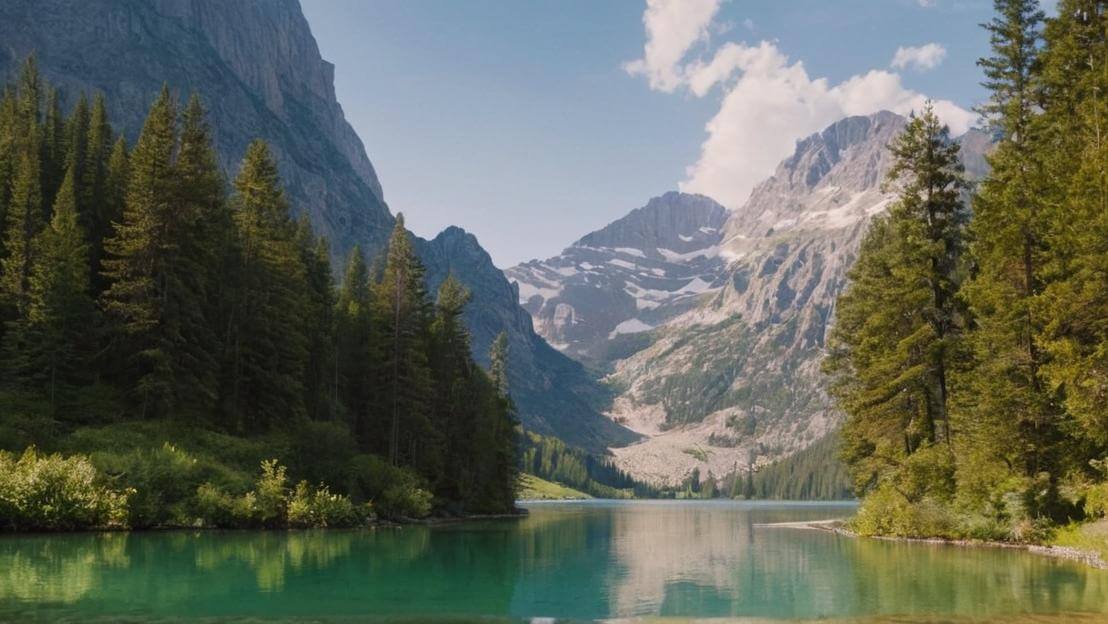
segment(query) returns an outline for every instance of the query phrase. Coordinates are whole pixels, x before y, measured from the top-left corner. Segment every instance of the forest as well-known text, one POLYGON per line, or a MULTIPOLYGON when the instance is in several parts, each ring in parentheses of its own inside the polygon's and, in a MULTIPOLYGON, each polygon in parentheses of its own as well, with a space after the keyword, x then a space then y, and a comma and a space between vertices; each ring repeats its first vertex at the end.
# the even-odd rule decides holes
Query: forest
POLYGON ((514 509, 519 431, 506 380, 507 341, 503 335, 494 343, 488 372, 475 363, 462 317, 470 293, 451 276, 432 297, 400 214, 386 250, 372 259, 356 248, 339 272, 331 266, 328 245, 286 199, 273 156, 261 140, 249 145, 234 180, 226 180, 219 168, 203 103, 194 95, 182 109, 168 84, 158 96, 133 147, 111 127, 104 97, 80 94, 63 113, 63 94, 43 81, 32 57, 0 98, 0 344, 0 530, 189 526, 265 527, 358 525, 375 516, 409 518, 438 514, 511 513, 514 509))
POLYGON ((930 109, 919 112, 891 147, 895 162, 886 183, 898 196, 887 215, 873 220, 850 275, 851 284, 840 299, 826 369, 833 380, 833 395, 847 415, 842 448, 857 492, 865 497, 854 526, 860 533, 1038 542, 1108 513, 1108 145, 1105 125, 1108 120, 1108 2, 1060 0, 1056 16, 1048 19, 1034 0, 997 0, 995 18, 984 26, 991 39, 991 55, 979 61, 991 97, 980 111, 995 137, 988 177, 971 187, 958 161, 958 146, 930 109))

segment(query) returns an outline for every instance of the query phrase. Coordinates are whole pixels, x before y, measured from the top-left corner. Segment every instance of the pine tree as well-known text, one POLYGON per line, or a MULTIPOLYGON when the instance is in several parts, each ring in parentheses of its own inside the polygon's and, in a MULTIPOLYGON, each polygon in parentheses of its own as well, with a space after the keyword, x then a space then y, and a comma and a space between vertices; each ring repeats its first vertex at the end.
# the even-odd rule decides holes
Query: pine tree
MULTIPOLYGON (((19 121, 16 91, 9 85, 5 85, 0 96, 0 225, 6 224, 12 189, 16 177, 20 154, 18 133, 19 129, 19 121)), ((3 242, 3 237, 0 237, 0 260, 5 256, 3 242)))
POLYGON ((426 344, 429 326, 429 305, 424 288, 424 269, 414 252, 402 215, 398 213, 395 227, 390 238, 386 263, 374 300, 375 315, 382 330, 382 408, 387 417, 387 428, 385 437, 388 441, 387 456, 392 465, 416 463, 417 448, 420 437, 429 428, 427 397, 430 384, 430 375, 426 359, 426 344))
POLYGON ((69 147, 67 139, 66 123, 61 111, 60 96, 57 90, 49 85, 43 84, 46 93, 41 128, 40 162, 41 186, 46 209, 50 207, 53 199, 61 183, 66 170, 66 154, 69 147))
POLYGON ((429 438, 422 442, 426 447, 423 472, 438 475, 448 497, 455 500, 469 501, 473 497, 475 484, 478 480, 476 465, 481 462, 483 453, 492 451, 496 440, 490 439, 483 444, 478 443, 477 435, 483 410, 490 409, 482 405, 480 382, 476 377, 480 373, 472 360, 468 333, 462 321, 462 314, 470 299, 470 292, 451 273, 440 285, 436 298, 435 317, 431 327, 431 346, 429 358, 435 386, 432 408, 432 425, 429 438), (449 475, 444 470, 444 466, 449 466, 449 475))
POLYGON ((106 102, 102 93, 97 93, 93 100, 88 122, 87 135, 85 139, 85 155, 82 171, 81 189, 83 194, 78 203, 83 207, 82 217, 88 230, 97 225, 97 216, 104 212, 101 206, 105 199, 105 191, 108 162, 112 152, 113 131, 108 118, 106 102))
MULTIPOLYGON (((1046 285, 1034 311, 1044 318, 1042 345, 1048 359, 1043 374, 1063 394, 1066 411, 1076 422, 1083 438, 1103 447, 1108 444, 1108 349, 1108 286, 1104 277, 1108 262, 1108 215, 1108 146, 1105 142, 1107 105, 1104 94, 1108 84, 1108 19, 1102 2, 1061 1, 1058 16, 1047 27, 1043 66, 1046 100, 1041 122, 1046 142, 1040 152, 1046 172, 1040 192, 1050 208, 1044 218, 1049 222, 1046 244, 1050 251, 1043 270, 1046 285)), ((1085 469, 1071 444, 1053 447, 1053 461, 1067 461, 1076 470, 1085 469)))
MULTIPOLYGON (((88 210, 84 203, 87 193, 85 189, 85 169, 87 165, 88 151, 88 138, 91 120, 87 97, 83 93, 78 100, 70 116, 63 121, 64 133, 61 153, 54 157, 59 159, 53 166, 61 170, 63 176, 70 168, 74 169, 76 175, 75 182, 76 197, 79 215, 88 210)), ((59 175, 59 184, 61 180, 59 175)))
MULTIPOLYGON (((1045 286, 1043 264, 1050 251, 1047 245, 1048 227, 1041 188, 1044 177, 1039 145, 1042 139, 1036 112, 1042 95, 1037 73, 1042 12, 1034 0, 997 0, 997 18, 985 26, 991 36, 993 56, 979 61, 985 72, 992 99, 981 110, 999 134, 998 145, 988 158, 992 170, 975 195, 971 255, 977 271, 964 290, 977 325, 971 337, 975 355, 973 368, 965 374, 973 391, 966 397, 972 415, 962 427, 972 440, 973 457, 985 463, 975 465, 975 487, 985 487, 986 474, 1001 480, 1008 478, 1004 465, 1014 465, 1030 480, 1053 464, 1059 438, 1060 398, 1043 376, 1046 359, 1040 345, 1045 320, 1036 313, 1036 300, 1042 296, 1045 286), (998 439, 1010 440, 1009 444, 995 444, 998 439)), ((978 500, 992 492, 977 492, 978 500)), ((1027 490, 1040 488, 1028 481, 1027 490)))
POLYGON ((234 329, 227 346, 228 386, 224 391, 224 403, 232 426, 240 430, 256 430, 304 416, 304 377, 309 355, 303 320, 308 307, 305 271, 297 244, 295 224, 289 218, 289 207, 281 187, 277 168, 264 141, 255 140, 248 148, 235 184, 234 211, 239 259, 235 278, 234 329))
POLYGON ((181 289, 177 258, 180 241, 176 197, 177 182, 172 160, 176 149, 176 109, 168 87, 164 87, 151 108, 131 158, 124 211, 111 236, 105 242, 104 276, 110 284, 101 297, 101 304, 110 321, 112 359, 117 363, 116 378, 128 381, 144 416, 164 415, 174 405, 177 388, 174 378, 175 357, 180 338, 179 311, 173 309, 169 298, 177 296, 181 289))
POLYGON ((372 286, 361 248, 355 244, 349 255, 335 307, 335 366, 333 380, 336 403, 344 406, 350 426, 363 447, 369 448, 370 440, 376 432, 371 431, 371 414, 374 410, 373 402, 375 383, 373 372, 373 363, 379 356, 376 350, 378 340, 374 340, 374 329, 372 286))
MULTIPOLYGON (((30 275, 35 253, 34 246, 36 237, 43 227, 43 216, 39 149, 25 149, 21 155, 7 216, 4 241, 5 257, 0 265, 0 303, 7 309, 8 318, 25 316, 27 310, 30 275)), ((37 134, 37 126, 30 126, 31 142, 37 134)))
POLYGON ((897 187, 898 198, 886 217, 878 217, 871 224, 850 274, 851 284, 839 300, 835 327, 830 340, 831 353, 825 367, 836 377, 831 390, 848 417, 844 433, 846 452, 860 490, 869 486, 879 476, 907 456, 938 441, 950 442, 948 374, 957 358, 958 337, 964 320, 958 299, 959 276, 965 214, 960 196, 965 187, 957 147, 929 105, 921 115, 912 119, 890 148, 895 158, 888 180, 897 187))
POLYGON ((297 240, 308 283, 308 301, 309 311, 304 318, 304 330, 308 340, 308 362, 305 383, 305 404, 309 417, 315 420, 336 419, 337 406, 333 402, 333 384, 335 364, 335 304, 335 295, 330 260, 330 249, 325 237, 316 237, 307 216, 303 214, 297 223, 297 240))
POLYGON ((77 216, 74 167, 70 167, 58 192, 50 224, 40 236, 35 246, 40 250, 30 277, 29 304, 26 317, 20 320, 8 339, 17 346, 19 369, 16 374, 23 383, 44 389, 53 409, 70 394, 72 389, 88 381, 89 359, 95 347, 96 309, 89 290, 88 248, 77 216))

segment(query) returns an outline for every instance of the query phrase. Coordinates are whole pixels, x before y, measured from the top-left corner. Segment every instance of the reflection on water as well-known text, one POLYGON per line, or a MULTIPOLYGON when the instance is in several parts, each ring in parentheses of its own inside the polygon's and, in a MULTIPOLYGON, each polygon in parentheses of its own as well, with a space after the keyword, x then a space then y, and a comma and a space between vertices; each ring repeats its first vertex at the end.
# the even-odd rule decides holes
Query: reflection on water
POLYGON ((816 520, 849 515, 851 506, 664 502, 590 503, 535 504, 528 519, 362 531, 254 532, 184 532, 0 537, 0 621, 46 620, 223 621, 253 618, 296 621, 426 621, 548 616, 571 619, 700 617, 752 622, 784 619, 853 622, 982 622, 987 617, 1010 624, 1108 621, 1108 573, 1013 550, 961 548, 850 539, 824 532, 763 526, 777 522, 816 520))

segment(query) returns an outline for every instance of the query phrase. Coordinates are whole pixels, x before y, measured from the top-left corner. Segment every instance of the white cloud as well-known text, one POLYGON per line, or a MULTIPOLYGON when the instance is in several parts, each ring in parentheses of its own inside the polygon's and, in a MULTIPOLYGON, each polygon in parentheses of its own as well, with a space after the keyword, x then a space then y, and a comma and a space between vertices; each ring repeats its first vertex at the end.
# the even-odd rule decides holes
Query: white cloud
POLYGON ((930 8, 936 6, 936 0, 917 0, 920 7, 926 8, 930 8))
POLYGON ((708 38, 708 28, 719 8, 720 0, 648 0, 643 20, 647 36, 643 58, 624 64, 624 68, 629 74, 646 76, 652 89, 668 92, 674 91, 682 82, 680 62, 693 45, 708 38))
POLYGON ((939 66, 947 56, 947 51, 942 45, 935 43, 928 43, 921 46, 899 47, 893 57, 890 66, 896 69, 904 69, 912 67, 920 71, 928 71, 939 66))
MULTIPOLYGON (((706 125, 707 137, 702 145, 699 160, 687 168, 685 180, 679 184, 682 191, 704 193, 732 209, 741 207, 756 184, 770 175, 779 162, 793 152, 797 140, 818 131, 843 117, 889 110, 903 114, 921 109, 927 97, 905 87, 898 73, 875 69, 833 85, 827 78, 811 77, 801 61, 793 61, 772 42, 763 41, 756 45, 730 41, 717 47, 710 58, 689 53, 695 43, 705 40, 718 4, 692 18, 680 15, 688 4, 649 0, 644 22, 647 26, 647 42, 644 58, 625 65, 630 73, 647 76, 652 89, 671 93, 682 88, 697 97, 704 97, 720 86, 723 95, 719 111, 706 125), (685 36, 659 38, 656 33, 680 31, 685 36), (675 24, 662 25, 668 19, 675 24), (665 12, 658 7, 667 4, 665 12), (667 41, 664 47, 656 42, 667 41)), ((968 129, 976 117, 950 101, 936 101, 935 110, 957 135, 968 129)))

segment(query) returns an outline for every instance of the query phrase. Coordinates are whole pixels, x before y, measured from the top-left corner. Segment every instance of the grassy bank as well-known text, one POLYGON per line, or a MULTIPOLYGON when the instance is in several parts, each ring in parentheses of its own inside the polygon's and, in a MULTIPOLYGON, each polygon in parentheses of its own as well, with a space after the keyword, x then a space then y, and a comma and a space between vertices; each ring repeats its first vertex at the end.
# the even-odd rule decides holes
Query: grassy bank
POLYGON ((522 474, 521 479, 521 486, 518 496, 520 500, 579 500, 592 498, 591 496, 575 489, 551 482, 529 474, 522 474))

